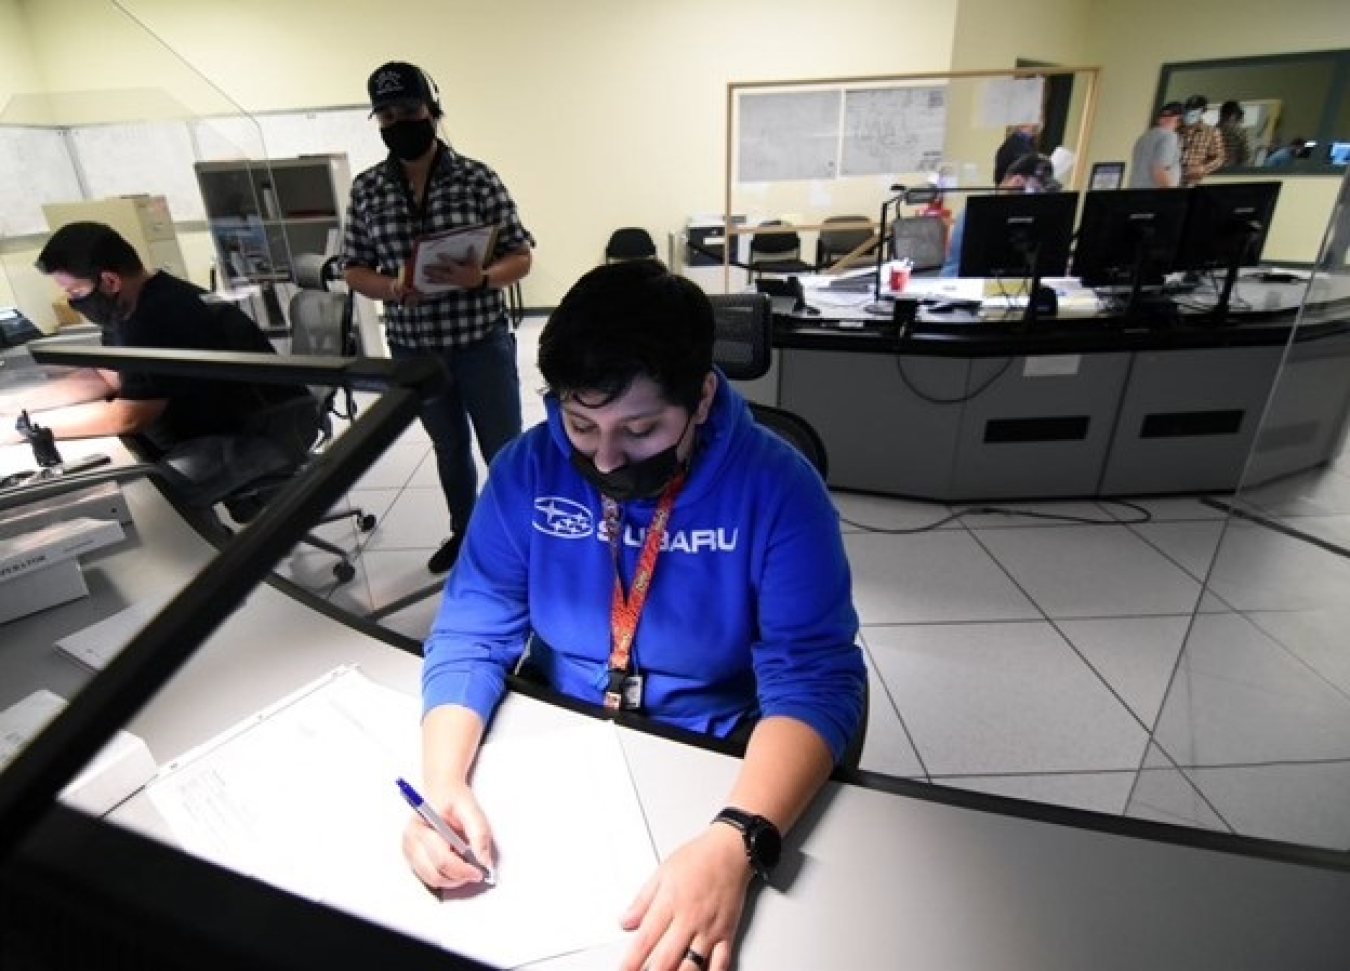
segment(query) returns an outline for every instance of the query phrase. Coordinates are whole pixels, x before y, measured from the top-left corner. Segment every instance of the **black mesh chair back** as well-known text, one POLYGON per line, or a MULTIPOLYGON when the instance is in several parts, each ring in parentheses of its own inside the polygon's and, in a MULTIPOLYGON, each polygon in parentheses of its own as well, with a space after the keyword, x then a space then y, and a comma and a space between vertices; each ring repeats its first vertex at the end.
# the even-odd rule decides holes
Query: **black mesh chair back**
MULTIPOLYGON (((730 380, 751 380, 761 377, 768 372, 771 362, 773 322, 770 297, 762 293, 710 294, 714 313, 715 335, 713 357, 715 363, 730 380)), ((823 479, 828 473, 828 457, 824 443, 813 427, 803 417, 777 407, 751 402, 750 407, 756 420, 796 447, 816 467, 823 479)))
POLYGON ((709 298, 713 306, 715 325, 714 361, 727 377, 736 380, 751 380, 763 376, 769 369, 771 361, 772 310, 770 296, 762 293, 711 294, 709 298))
POLYGON ((638 227, 622 227, 613 231, 605 249, 605 262, 641 259, 654 259, 657 254, 657 248, 651 236, 645 229, 638 227))

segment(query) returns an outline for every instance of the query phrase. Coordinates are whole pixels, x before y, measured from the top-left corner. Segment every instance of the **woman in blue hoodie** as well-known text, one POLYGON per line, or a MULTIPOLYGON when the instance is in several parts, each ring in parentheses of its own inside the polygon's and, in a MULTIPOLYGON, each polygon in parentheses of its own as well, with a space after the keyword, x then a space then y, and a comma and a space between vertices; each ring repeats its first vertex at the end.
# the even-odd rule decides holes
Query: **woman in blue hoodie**
MULTIPOLYGON (((650 260, 605 265, 586 274, 564 298, 540 335, 539 363, 546 385, 547 420, 516 439, 496 457, 425 647, 423 753, 429 802, 464 835, 479 861, 491 860, 491 834, 467 780, 485 726, 528 644, 528 664, 555 689, 572 697, 718 736, 749 736, 742 768, 718 819, 665 859, 622 920, 637 933, 624 968, 727 967, 749 882, 771 870, 779 837, 803 812, 860 726, 866 678, 837 516, 820 476, 796 450, 754 421, 744 400, 712 366, 714 329, 712 305, 697 286, 650 260)), ((404 851, 417 875, 431 887, 450 888, 480 880, 481 872, 459 857, 427 825, 414 818, 404 836, 404 851)))

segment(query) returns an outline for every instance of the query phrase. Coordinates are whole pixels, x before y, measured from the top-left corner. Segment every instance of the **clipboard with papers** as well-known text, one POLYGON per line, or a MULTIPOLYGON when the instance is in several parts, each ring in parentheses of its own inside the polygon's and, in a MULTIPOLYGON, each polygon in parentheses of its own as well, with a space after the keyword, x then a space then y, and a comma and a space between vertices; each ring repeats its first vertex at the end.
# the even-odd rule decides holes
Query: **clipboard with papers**
POLYGON ((450 262, 463 263, 471 260, 481 267, 494 251, 498 229, 495 224, 475 224, 450 229, 417 237, 409 262, 405 265, 404 285, 424 294, 437 294, 463 289, 455 284, 431 281, 427 269, 440 263, 450 262))

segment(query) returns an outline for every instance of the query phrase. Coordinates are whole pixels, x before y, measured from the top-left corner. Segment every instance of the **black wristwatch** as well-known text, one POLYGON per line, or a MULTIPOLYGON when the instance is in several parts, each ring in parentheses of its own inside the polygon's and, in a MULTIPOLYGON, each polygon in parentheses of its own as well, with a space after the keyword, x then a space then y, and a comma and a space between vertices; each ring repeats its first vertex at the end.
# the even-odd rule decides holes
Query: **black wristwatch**
POLYGON ((777 827, 768 819, 734 807, 725 807, 715 816, 713 822, 726 824, 740 830, 751 867, 755 874, 767 882, 772 871, 778 864, 782 854, 782 837, 777 827))

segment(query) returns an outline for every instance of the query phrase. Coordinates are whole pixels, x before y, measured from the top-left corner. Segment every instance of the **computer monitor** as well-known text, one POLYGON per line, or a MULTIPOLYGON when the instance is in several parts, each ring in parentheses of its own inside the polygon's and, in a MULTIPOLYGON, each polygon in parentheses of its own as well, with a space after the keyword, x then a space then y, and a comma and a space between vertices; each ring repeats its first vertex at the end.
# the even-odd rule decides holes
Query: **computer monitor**
POLYGON ((966 203, 959 273, 961 277, 1012 277, 1029 279, 1026 320, 1033 319, 1037 314, 1050 312, 1041 294, 1040 280, 1045 276, 1062 276, 1066 273, 1079 194, 1072 192, 1033 193, 999 193, 971 197, 966 203))
POLYGON ((1129 293, 1127 309, 1132 311, 1141 308, 1140 294, 1144 287, 1161 287, 1164 275, 1172 270, 1184 228, 1190 193, 1177 189, 1124 189, 1089 191, 1085 197, 1073 262, 1074 272, 1084 286, 1094 288, 1125 288, 1129 293))
POLYGON ((1192 271, 1223 270, 1225 277, 1213 313, 1226 311, 1239 267, 1257 265, 1261 257, 1282 183, 1271 181, 1202 185, 1189 190, 1190 206, 1175 265, 1177 269, 1192 271))

